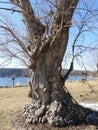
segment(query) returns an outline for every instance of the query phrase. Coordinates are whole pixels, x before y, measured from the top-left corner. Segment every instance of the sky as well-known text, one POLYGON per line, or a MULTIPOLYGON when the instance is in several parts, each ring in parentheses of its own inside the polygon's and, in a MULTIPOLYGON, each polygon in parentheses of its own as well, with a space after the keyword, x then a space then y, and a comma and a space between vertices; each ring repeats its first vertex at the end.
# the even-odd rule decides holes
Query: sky
POLYGON ((89 70, 93 70, 93 67, 92 69, 91 64, 95 64, 90 62, 95 62, 90 60, 93 58, 92 51, 96 51, 94 50, 98 48, 98 17, 98 0, 80 0, 80 1, 76 10, 73 17, 73 25, 70 29, 69 39, 67 51, 67 55, 65 55, 63 62, 63 67, 67 68, 66 67, 70 66, 70 64, 72 57, 70 54, 72 54, 72 46, 77 35, 78 35, 81 28, 83 24, 85 24, 84 25, 81 31, 82 32, 77 39, 76 43, 75 44, 76 46, 80 46, 79 45, 91 48, 94 48, 92 49, 85 49, 81 47, 82 48, 76 47, 75 48, 75 54, 77 55, 77 53, 81 52, 82 49, 82 53, 78 55, 80 55, 80 56, 76 56, 74 63, 74 69, 79 70, 83 70, 87 69, 89 70), (91 9, 94 11, 92 12, 89 11, 87 14, 87 10, 89 10, 91 9), (68 63, 67 66, 66 66, 66 62, 68 63), (97 11, 95 11, 96 9, 97 11), (66 58, 67 57, 69 58, 66 58))
MULTIPOLYGON (((69 68, 72 57, 72 46, 76 37, 78 34, 81 27, 83 23, 85 24, 82 30, 85 31, 79 35, 79 38, 77 38, 77 42, 75 44, 75 54, 79 53, 82 49, 83 53, 81 54, 79 54, 80 56, 77 55, 75 58, 74 67, 74 69, 79 70, 84 70, 85 68, 92 69, 90 65, 89 65, 91 61, 92 53, 89 52, 91 51, 87 51, 82 47, 78 47, 79 45, 83 46, 88 47, 88 46, 93 48, 96 47, 97 49, 97 44, 98 38, 97 33, 98 35, 98 22, 97 24, 98 18, 98 11, 96 12, 93 10, 98 10, 97 4, 98 6, 98 0, 80 0, 80 1, 76 10, 73 17, 72 24, 73 22, 71 29, 70 27, 69 40, 67 50, 62 63, 62 67, 65 68, 69 68), (92 9, 93 11, 94 12, 87 13, 87 10, 89 10, 92 9), (85 17, 85 21, 84 19, 85 17), (82 58, 81 56, 82 54, 82 58)), ((22 17, 16 13, 9 13, 8 11, 0 10, 0 16, 2 13, 2 15, 10 17, 14 24, 21 32, 21 34, 24 34, 25 30, 25 29, 22 23, 22 17)), ((45 11, 47 12, 47 10, 49 7, 49 5, 46 9, 46 4, 45 0, 40 0, 34 1, 36 0, 31 0, 32 4, 34 9, 38 16, 39 15, 41 14, 37 12, 39 11, 40 13, 40 9, 43 13, 42 12, 41 16, 44 15, 45 11), (41 6, 39 6, 41 3, 41 1, 43 5, 41 6)), ((25 66, 18 61, 19 60, 13 59, 12 61, 7 64, 4 65, 6 66, 2 66, 0 67, 9 68, 23 68, 27 67, 25 66)), ((1 5, 0 3, 0 7, 10 7, 9 6, 7 3, 6 6, 2 3, 1 5)), ((0 62, 2 62, 3 61, 5 57, 1 58, 0 57, 0 62)), ((2 40, 4 38, 4 34, 3 37, 0 33, 0 39, 2 36, 2 40)), ((3 0, 3 2, 8 2, 8 0, 3 0)), ((1 15, 0 18, 1 19, 2 19, 1 15)))

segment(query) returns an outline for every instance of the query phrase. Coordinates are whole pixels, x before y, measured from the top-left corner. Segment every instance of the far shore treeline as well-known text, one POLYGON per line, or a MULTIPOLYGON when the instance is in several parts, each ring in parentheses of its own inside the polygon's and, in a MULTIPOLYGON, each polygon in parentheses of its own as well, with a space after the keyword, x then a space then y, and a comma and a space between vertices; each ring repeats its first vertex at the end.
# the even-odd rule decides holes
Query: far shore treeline
POLYGON ((29 70, 27 69, 23 69, 19 68, 21 69, 11 68, 0 68, 0 77, 12 77, 10 78, 15 77, 29 77, 29 70))
MULTIPOLYGON (((0 77, 29 77, 29 70, 28 69, 24 69, 20 68, 21 69, 17 68, 18 69, 14 68, 0 68, 0 77)), ((71 75, 76 75, 74 76, 78 75, 80 76, 84 76, 87 75, 85 76, 91 75, 89 73, 85 71, 73 70, 71 73, 71 75)), ((65 69, 62 70, 62 75, 64 76, 67 72, 67 70, 65 69)))

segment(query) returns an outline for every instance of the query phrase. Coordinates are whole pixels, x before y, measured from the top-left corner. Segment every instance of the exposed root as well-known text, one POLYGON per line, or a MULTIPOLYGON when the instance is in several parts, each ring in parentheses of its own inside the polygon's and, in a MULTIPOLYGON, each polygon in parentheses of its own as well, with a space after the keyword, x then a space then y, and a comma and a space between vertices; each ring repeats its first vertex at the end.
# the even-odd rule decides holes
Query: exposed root
POLYGON ((81 123, 85 118, 85 113, 84 109, 80 106, 78 104, 78 108, 76 104, 68 104, 66 105, 63 100, 63 103, 60 102, 55 100, 56 101, 54 101, 49 105, 45 105, 41 104, 40 100, 39 102, 38 102, 27 105, 24 109, 23 114, 26 120, 26 122, 32 124, 43 123, 47 122, 52 126, 56 127, 61 126, 65 126, 71 124, 75 124, 80 121, 81 123))

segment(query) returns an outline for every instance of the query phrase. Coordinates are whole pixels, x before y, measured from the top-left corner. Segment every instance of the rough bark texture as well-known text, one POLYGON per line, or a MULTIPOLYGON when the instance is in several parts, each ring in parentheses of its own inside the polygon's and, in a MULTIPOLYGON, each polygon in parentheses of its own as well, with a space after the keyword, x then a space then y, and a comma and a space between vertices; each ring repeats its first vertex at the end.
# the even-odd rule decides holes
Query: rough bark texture
POLYGON ((56 11, 54 15, 54 19, 52 28, 51 33, 47 38, 43 35, 45 32, 45 27, 35 15, 32 7, 29 0, 23 0, 17 1, 19 0, 13 0, 14 4, 18 5, 23 13, 23 17, 25 25, 26 25, 28 42, 29 44, 29 50, 28 50, 31 56, 30 58, 31 64, 29 68, 31 72, 31 79, 30 83, 31 87, 32 103, 26 106, 23 113, 26 120, 26 122, 35 124, 36 123, 40 122, 42 123, 47 122, 53 126, 63 126, 70 123, 74 123, 80 120, 81 122, 85 117, 84 110, 76 105, 72 99, 69 93, 64 90, 64 82, 62 81, 61 74, 61 64, 67 45, 68 42, 69 28, 71 24, 71 21, 73 13, 77 5, 78 1, 79 0, 58 0, 57 5, 56 4, 57 8, 56 11))

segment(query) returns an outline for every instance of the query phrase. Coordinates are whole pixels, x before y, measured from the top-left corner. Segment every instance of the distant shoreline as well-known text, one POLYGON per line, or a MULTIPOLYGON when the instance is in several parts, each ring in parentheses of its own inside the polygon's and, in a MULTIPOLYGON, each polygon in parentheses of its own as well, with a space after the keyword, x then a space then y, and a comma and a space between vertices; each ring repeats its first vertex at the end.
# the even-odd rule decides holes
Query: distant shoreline
MULTIPOLYGON (((11 77, 16 76, 14 77, 23 76, 25 77, 25 76, 28 77, 29 77, 29 69, 25 68, 0 68, 0 77, 11 77)), ((81 70, 73 70, 71 73, 71 75, 77 76, 75 75, 84 76, 91 76, 90 70, 89 72, 84 70, 79 71, 81 70)), ((63 76, 67 73, 68 69, 62 69, 62 73, 61 71, 62 76, 63 76)))

